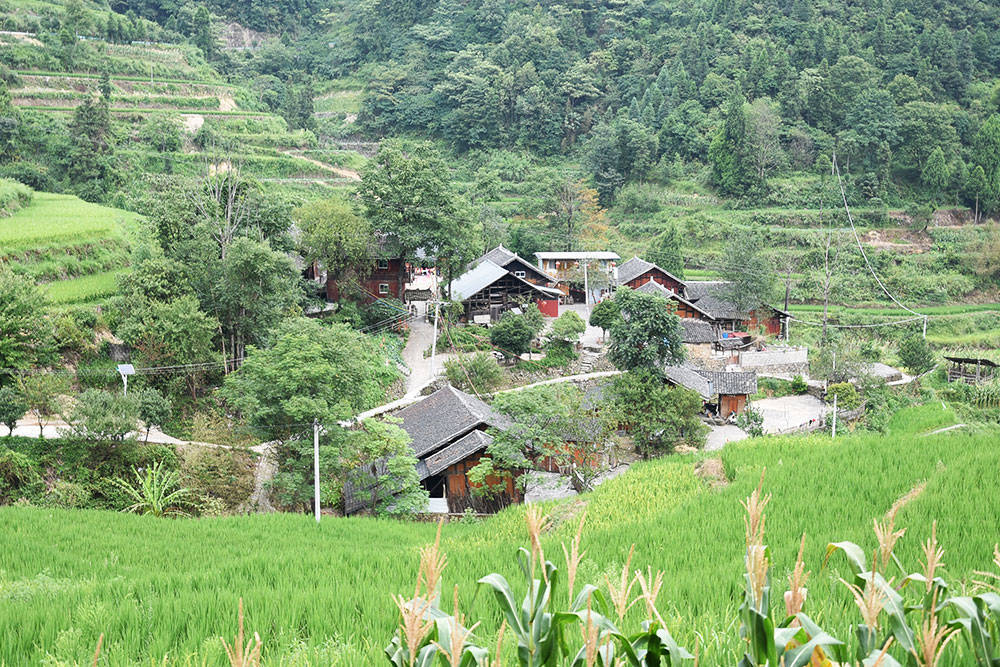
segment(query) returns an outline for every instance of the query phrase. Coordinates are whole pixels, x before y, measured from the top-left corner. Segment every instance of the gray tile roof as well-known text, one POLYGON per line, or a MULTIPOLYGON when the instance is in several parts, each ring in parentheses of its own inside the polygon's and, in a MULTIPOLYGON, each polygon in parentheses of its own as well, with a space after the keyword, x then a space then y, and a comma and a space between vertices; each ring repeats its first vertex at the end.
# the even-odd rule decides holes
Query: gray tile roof
MULTIPOLYGON (((509 274, 534 290, 539 292, 547 298, 557 298, 563 294, 557 289, 535 284, 515 276, 506 268, 499 266, 490 260, 484 259, 476 266, 452 281, 450 285, 452 299, 463 301, 473 296, 503 277, 509 274)), ((539 271, 531 267, 535 272, 539 271)))
POLYGON ((694 303, 686 299, 682 296, 660 284, 651 278, 647 282, 634 290, 637 292, 663 296, 670 300, 676 300, 711 318, 711 315, 694 303))
POLYGON ((411 445, 417 457, 422 458, 481 425, 493 426, 499 428, 506 428, 509 423, 509 419, 496 412, 480 399, 448 385, 423 399, 401 410, 395 416, 403 420, 401 426, 413 440, 411 445))
POLYGON ((713 324, 707 321, 691 318, 681 318, 680 322, 683 330, 682 335, 682 342, 691 344, 708 343, 714 342, 718 339, 718 335, 713 324))
POLYGON ((505 248, 503 245, 499 245, 486 253, 477 261, 488 260, 502 267, 518 256, 515 253, 505 248))
POLYGON ((463 300, 473 296, 480 291, 507 274, 507 270, 489 260, 483 260, 477 265, 451 282, 450 291, 452 298, 456 300, 463 300))
POLYGON ((711 382, 715 393, 721 395, 750 395, 757 392, 757 376, 755 371, 716 371, 698 370, 697 372, 711 382))
POLYGON ((625 284, 638 277, 650 270, 655 269, 676 281, 683 284, 683 281, 676 277, 657 265, 642 259, 634 255, 632 258, 622 264, 618 268, 618 280, 619 284, 625 284))
POLYGON ((647 282, 635 289, 636 292, 666 296, 675 294, 672 291, 650 278, 647 282))
POLYGON ((421 460, 418 464, 417 469, 421 479, 434 475, 446 469, 450 466, 472 455, 484 450, 493 442, 493 438, 487 433, 481 430, 474 430, 451 444, 421 460))
POLYGON ((693 367, 686 365, 665 366, 664 370, 664 374, 667 380, 673 384, 696 391, 704 400, 710 399, 713 395, 713 389, 711 381, 700 374, 693 367))
POLYGON ((725 281, 686 281, 685 284, 687 298, 693 301, 712 294, 717 293, 720 288, 724 287, 728 283, 725 281))

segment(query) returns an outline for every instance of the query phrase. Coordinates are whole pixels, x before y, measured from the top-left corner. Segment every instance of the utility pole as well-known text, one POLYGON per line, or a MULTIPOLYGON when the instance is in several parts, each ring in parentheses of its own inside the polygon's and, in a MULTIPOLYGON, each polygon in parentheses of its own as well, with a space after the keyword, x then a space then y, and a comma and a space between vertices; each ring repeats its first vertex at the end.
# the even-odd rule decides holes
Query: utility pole
POLYGON ((433 331, 432 349, 430 365, 430 369, 431 379, 433 380, 435 376, 435 366, 436 344, 438 336, 438 326, 439 306, 439 302, 435 300, 433 331))
POLYGON ((319 424, 318 419, 314 419, 313 425, 314 455, 314 508, 315 520, 319 525, 321 512, 320 499, 320 483, 319 460, 319 424))
POLYGON ((832 437, 834 440, 836 436, 837 418, 837 394, 835 394, 834 397, 833 412, 832 433, 832 437))
POLYGON ((924 316, 923 321, 923 337, 926 341, 927 321, 928 320, 927 316, 924 316))
POLYGON ((589 321, 590 307, 589 300, 590 295, 589 293, 588 270, 588 264, 585 260, 583 263, 584 270, 585 292, 585 302, 587 315, 589 321))

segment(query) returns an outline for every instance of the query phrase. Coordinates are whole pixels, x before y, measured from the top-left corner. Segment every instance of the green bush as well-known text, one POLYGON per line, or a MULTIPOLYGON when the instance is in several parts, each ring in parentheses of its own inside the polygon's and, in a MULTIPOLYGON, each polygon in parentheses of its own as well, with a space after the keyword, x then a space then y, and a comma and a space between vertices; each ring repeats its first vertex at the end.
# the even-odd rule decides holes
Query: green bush
POLYGON ((45 494, 43 502, 47 505, 69 509, 75 509, 85 507, 91 499, 91 493, 84 485, 63 480, 57 480, 45 494))
POLYGON ((200 508, 199 514, 212 513, 220 508, 226 512, 232 512, 249 500, 254 488, 254 462, 249 452, 237 449, 205 448, 195 448, 184 457, 180 470, 180 484, 191 490, 207 506, 200 508))
POLYGON ((447 379, 455 387, 468 392, 489 393, 495 390, 503 383, 504 377, 503 371, 492 354, 485 352, 479 352, 465 359, 457 358, 446 361, 444 365, 447 379))
POLYGON ((860 407, 860 397, 854 385, 848 382, 833 383, 828 387, 826 401, 832 404, 836 396, 838 410, 852 410, 860 407))
POLYGON ((36 468, 36 464, 31 458, 24 454, 5 447, 0 447, 0 504, 6 504, 38 490, 32 487, 40 485, 41 480, 36 468))
POLYGON ((802 375, 795 375, 791 382, 790 388, 793 393, 798 394, 803 394, 807 392, 808 386, 802 375))

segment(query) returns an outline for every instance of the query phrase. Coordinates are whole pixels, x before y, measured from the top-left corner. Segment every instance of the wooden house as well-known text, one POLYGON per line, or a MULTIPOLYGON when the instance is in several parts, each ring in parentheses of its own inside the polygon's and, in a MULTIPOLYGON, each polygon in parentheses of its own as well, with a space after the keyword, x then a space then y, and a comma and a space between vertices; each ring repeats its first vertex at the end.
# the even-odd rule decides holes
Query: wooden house
POLYGON ((503 246, 499 245, 469 264, 467 268, 472 269, 484 260, 489 261, 511 272, 515 277, 520 278, 537 285, 554 287, 558 280, 503 246))
POLYGON ((370 266, 359 272, 359 277, 342 280, 326 277, 326 301, 338 301, 343 298, 368 303, 387 298, 404 299, 406 286, 410 276, 409 269, 399 246, 391 236, 382 234, 378 237, 375 254, 376 258, 370 266))
POLYGON ((747 332, 762 328, 770 335, 782 337, 787 335, 787 323, 789 314, 771 306, 763 306, 749 312, 741 310, 725 296, 726 281, 686 281, 685 286, 685 298, 718 325, 721 331, 736 332, 747 332))
POLYGON ((639 292, 653 294, 662 296, 672 303, 676 315, 683 319, 695 319, 709 322, 714 324, 714 319, 710 313, 699 307, 684 297, 684 291, 678 292, 667 287, 652 278, 648 278, 646 282, 634 289, 639 292))
POLYGON ((724 418, 732 414, 739 415, 745 410, 749 397, 757 392, 757 377, 754 371, 711 371, 699 369, 687 364, 665 366, 664 375, 667 382, 675 386, 680 386, 696 392, 700 395, 704 404, 709 411, 724 418))
POLYGON ((535 252, 537 267, 559 282, 561 290, 566 297, 581 302, 585 301, 584 284, 581 267, 587 265, 600 274, 591 273, 594 282, 587 286, 590 290, 590 302, 595 303, 611 292, 615 276, 616 267, 621 257, 616 253, 607 251, 569 251, 565 252, 535 252))
POLYGON ((558 301, 561 293, 558 289, 528 281, 527 274, 521 278, 514 272, 487 259, 481 259, 474 267, 450 283, 449 288, 450 299, 463 303, 465 320, 487 323, 497 321, 503 313, 527 303, 536 303, 544 315, 558 316, 558 301))
POLYGON ((635 291, 649 282, 653 282, 676 294, 684 294, 685 285, 683 281, 655 264, 646 261, 634 255, 632 258, 617 267, 617 286, 627 286, 635 291))
MULTIPOLYGON (((430 495, 429 513, 460 513, 469 507, 479 511, 495 511, 507 505, 521 500, 521 495, 513 477, 491 479, 487 482, 504 487, 499 495, 489 500, 476 498, 472 493, 473 486, 467 475, 468 471, 477 465, 493 439, 487 430, 493 428, 503 430, 510 425, 509 419, 498 413, 478 398, 448 385, 425 398, 402 409, 393 416, 402 420, 400 426, 411 438, 411 447, 417 459, 417 472, 422 485, 430 495)), ((365 507, 363 489, 345 489, 345 512, 352 515, 365 507)))

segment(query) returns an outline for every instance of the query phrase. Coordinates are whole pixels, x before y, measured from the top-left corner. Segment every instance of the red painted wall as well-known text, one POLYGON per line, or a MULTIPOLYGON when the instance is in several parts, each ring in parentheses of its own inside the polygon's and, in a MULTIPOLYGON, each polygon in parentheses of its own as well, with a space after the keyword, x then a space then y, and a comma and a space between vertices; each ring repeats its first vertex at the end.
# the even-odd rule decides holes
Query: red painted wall
POLYGON ((559 304, 557 299, 545 300, 540 300, 535 301, 537 306, 542 315, 549 317, 556 318, 559 316, 559 304))

